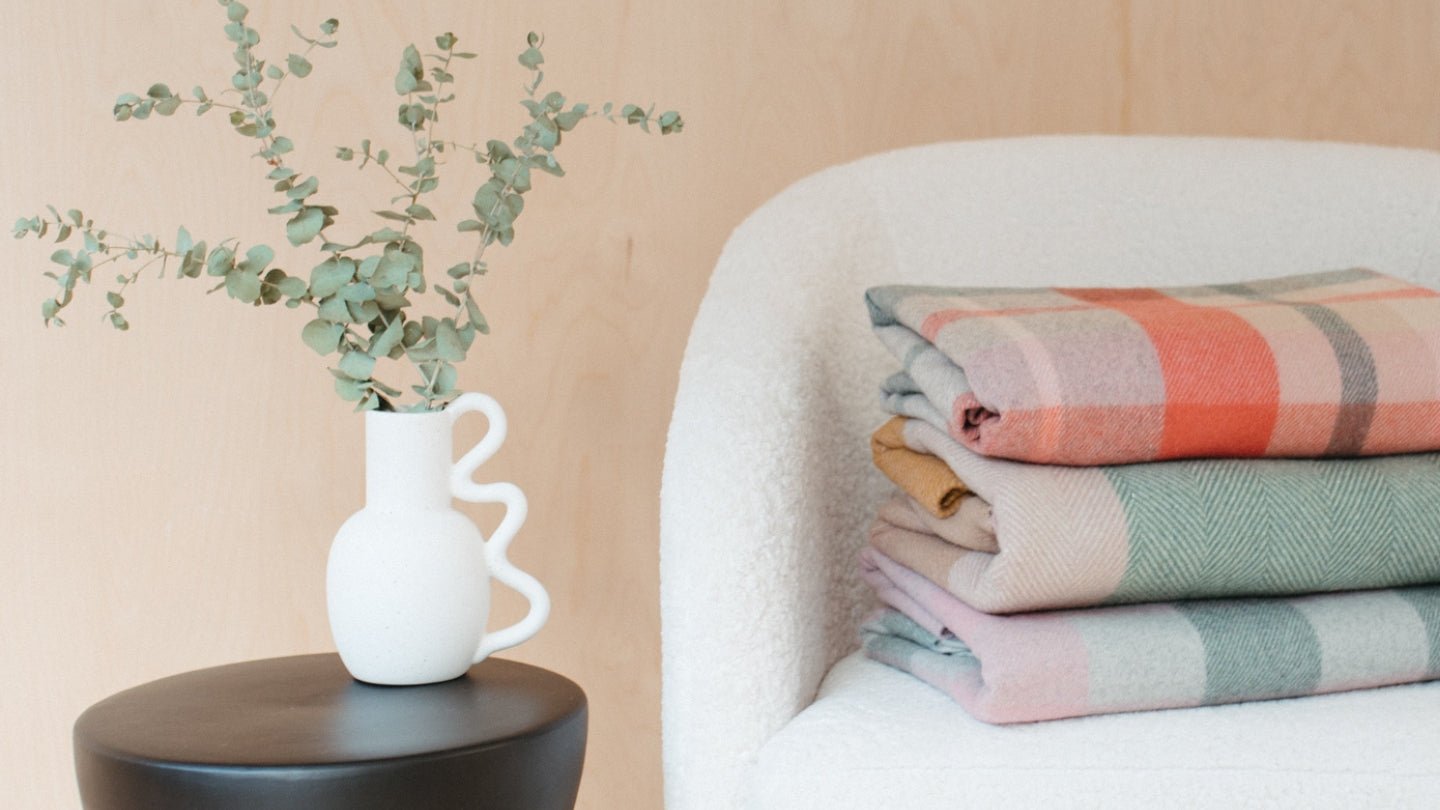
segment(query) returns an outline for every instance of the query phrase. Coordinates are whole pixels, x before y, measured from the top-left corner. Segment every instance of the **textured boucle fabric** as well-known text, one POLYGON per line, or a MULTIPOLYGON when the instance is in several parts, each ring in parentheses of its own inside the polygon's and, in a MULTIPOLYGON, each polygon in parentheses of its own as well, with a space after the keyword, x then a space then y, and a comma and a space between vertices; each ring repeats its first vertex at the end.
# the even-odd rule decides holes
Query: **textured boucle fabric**
POLYGON ((944 694, 908 674, 856 654, 840 661, 828 675, 814 702, 765 743, 745 807, 790 810, 869 810, 894 807, 909 810, 1107 810, 1111 808, 1161 808, 1168 810, 1353 810, 1357 808, 1428 810, 1440 793, 1440 770, 1433 761, 1440 746, 1440 724, 1433 719, 1440 700, 1440 682, 1194 709, 1100 715, 1032 724, 992 725, 976 720, 944 694))

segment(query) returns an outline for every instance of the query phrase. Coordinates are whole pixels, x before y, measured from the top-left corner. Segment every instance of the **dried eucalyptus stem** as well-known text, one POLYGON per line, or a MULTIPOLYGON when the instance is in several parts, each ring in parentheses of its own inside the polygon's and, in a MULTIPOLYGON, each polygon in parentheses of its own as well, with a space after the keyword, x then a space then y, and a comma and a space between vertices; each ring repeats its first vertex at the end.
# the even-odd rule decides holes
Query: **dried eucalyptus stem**
POLYGON ((15 238, 55 236, 55 243, 79 242, 74 249, 57 249, 50 258, 63 272, 46 272, 62 289, 41 306, 46 324, 65 325, 60 313, 73 302, 75 288, 108 264, 128 262, 131 269, 116 275, 104 316, 119 331, 130 327, 121 311, 128 288, 158 262, 161 277, 173 263, 177 278, 209 276, 234 299, 256 306, 277 304, 314 310, 301 332, 302 341, 321 355, 339 356, 331 371, 337 393, 361 409, 396 410, 403 391, 376 378, 378 360, 407 360, 420 379, 409 388, 419 399, 408 410, 437 410, 458 395, 456 364, 464 360, 477 334, 489 331, 473 293, 475 277, 486 272, 485 252, 492 243, 510 244, 535 170, 559 177, 565 174, 553 154, 564 136, 586 118, 601 117, 663 134, 681 132, 684 121, 673 111, 654 116, 654 107, 571 104, 559 92, 537 95, 544 78, 540 36, 530 34, 518 61, 532 74, 522 101, 531 119, 517 139, 468 146, 435 137, 442 106, 454 102, 452 61, 474 59, 477 54, 456 51, 457 38, 448 32, 435 38, 436 52, 423 54, 412 44, 404 49, 393 87, 401 98, 396 121, 408 134, 414 162, 392 161, 389 151, 365 141, 336 149, 338 159, 380 168, 401 191, 387 209, 373 212, 386 224, 351 243, 332 241, 328 233, 340 213, 334 206, 316 202, 321 180, 287 165, 295 144, 277 131, 273 102, 288 78, 304 79, 314 70, 309 58, 315 50, 335 47, 338 20, 325 20, 313 38, 291 26, 304 48, 274 65, 256 56, 261 34, 247 24, 248 9, 237 0, 219 0, 227 15, 226 33, 238 68, 218 100, 197 85, 187 99, 173 93, 166 84, 153 84, 144 95, 121 94, 112 111, 117 121, 172 115, 184 105, 194 105, 198 116, 222 108, 237 134, 256 141, 274 190, 285 201, 267 211, 284 219, 287 242, 296 247, 317 242, 324 257, 305 278, 272 266, 276 251, 263 243, 245 249, 232 237, 209 246, 181 227, 170 246, 149 235, 127 238, 102 229, 78 209, 21 219, 14 225, 15 238), (472 216, 454 223, 458 231, 476 234, 474 255, 449 267, 442 282, 426 282, 423 247, 413 233, 421 223, 440 219, 422 200, 439 186, 441 161, 448 153, 469 153, 490 172, 473 196, 472 216), (412 299, 432 291, 454 310, 447 317, 411 317, 412 299))

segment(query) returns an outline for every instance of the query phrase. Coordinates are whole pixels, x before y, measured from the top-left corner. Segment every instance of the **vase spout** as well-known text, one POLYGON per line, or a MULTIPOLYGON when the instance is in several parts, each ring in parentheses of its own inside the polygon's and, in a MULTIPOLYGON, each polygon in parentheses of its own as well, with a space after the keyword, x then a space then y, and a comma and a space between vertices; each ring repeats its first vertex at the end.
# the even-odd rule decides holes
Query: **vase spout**
POLYGON ((425 509, 448 508, 451 502, 449 479, 453 466, 452 421, 444 412, 422 413, 392 413, 371 411, 366 414, 366 508, 418 508, 425 509))

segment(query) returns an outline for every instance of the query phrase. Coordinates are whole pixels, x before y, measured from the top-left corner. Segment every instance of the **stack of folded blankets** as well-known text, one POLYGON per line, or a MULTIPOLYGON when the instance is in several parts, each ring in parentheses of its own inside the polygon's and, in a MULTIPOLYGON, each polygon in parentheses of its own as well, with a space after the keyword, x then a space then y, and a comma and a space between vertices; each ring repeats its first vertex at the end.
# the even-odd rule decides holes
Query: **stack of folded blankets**
POLYGON ((871 440, 877 464, 901 490, 879 509, 860 568, 884 604, 861 633, 867 655, 917 676, 945 692, 981 721, 1002 723, 1301 696, 1440 678, 1440 452, 1440 328, 1440 293, 1369 270, 1346 270, 1241 283, 1161 289, 987 289, 890 286, 866 293, 876 333, 904 367, 882 385, 882 403, 893 417, 871 440))

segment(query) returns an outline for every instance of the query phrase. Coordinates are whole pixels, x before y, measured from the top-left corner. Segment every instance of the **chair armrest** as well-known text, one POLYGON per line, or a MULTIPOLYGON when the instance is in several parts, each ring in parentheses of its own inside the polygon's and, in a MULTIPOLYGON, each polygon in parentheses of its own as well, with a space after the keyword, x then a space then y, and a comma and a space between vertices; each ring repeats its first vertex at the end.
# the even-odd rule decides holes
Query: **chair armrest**
POLYGON ((837 217, 821 232, 789 227, 799 216, 840 199, 822 176, 804 182, 767 204, 735 231, 718 264, 687 345, 668 439, 661 493, 662 710, 667 810, 739 807, 758 749, 812 699, 829 665, 854 646, 859 616, 871 603, 855 572, 855 555, 864 542, 868 505, 879 501, 888 486, 869 462, 868 435, 882 420, 874 387, 888 361, 869 329, 861 288, 845 284, 844 264, 885 261, 888 239, 864 225, 864 200, 847 191, 853 217, 837 217))

